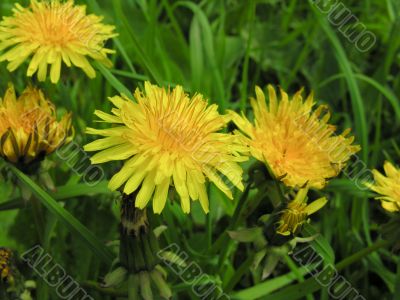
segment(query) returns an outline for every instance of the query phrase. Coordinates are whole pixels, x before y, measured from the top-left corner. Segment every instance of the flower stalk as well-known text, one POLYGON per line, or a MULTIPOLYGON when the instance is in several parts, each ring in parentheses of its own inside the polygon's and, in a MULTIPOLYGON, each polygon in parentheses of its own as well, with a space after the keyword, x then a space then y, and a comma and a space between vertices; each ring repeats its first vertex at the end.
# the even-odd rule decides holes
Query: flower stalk
POLYGON ((140 209, 135 207, 135 201, 132 196, 124 194, 122 198, 121 213, 120 235, 121 239, 120 244, 120 262, 129 272, 135 274, 144 271, 150 271, 154 269, 156 265, 160 262, 156 254, 159 250, 159 245, 154 233, 149 226, 146 209, 140 209))
POLYGON ((153 300, 153 288, 157 289, 161 297, 168 300, 172 294, 171 290, 165 280, 165 272, 160 265, 161 261, 157 255, 160 250, 157 238, 149 223, 146 209, 137 208, 135 204, 137 192, 129 195, 122 193, 121 213, 120 234, 119 263, 117 268, 105 277, 104 287, 111 287, 118 286, 127 279, 128 285, 128 299, 138 299, 153 300))

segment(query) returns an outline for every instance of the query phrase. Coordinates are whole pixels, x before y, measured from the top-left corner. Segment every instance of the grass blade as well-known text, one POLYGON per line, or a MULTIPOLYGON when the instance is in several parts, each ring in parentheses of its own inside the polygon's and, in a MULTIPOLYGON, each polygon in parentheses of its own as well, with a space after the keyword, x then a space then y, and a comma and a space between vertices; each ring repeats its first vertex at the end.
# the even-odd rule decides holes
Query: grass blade
POLYGON ((338 38, 327 22, 326 18, 317 9, 313 1, 309 1, 310 5, 315 13, 317 19, 332 45, 335 50, 335 55, 340 68, 345 76, 351 97, 353 111, 355 122, 356 131, 359 138, 362 149, 361 152, 363 161, 367 164, 368 158, 368 132, 364 105, 359 87, 347 56, 338 38))
POLYGON ((96 67, 103 75, 106 79, 119 93, 123 94, 133 100, 132 92, 121 83, 111 72, 111 71, 101 64, 97 62, 93 62, 93 63, 96 67))
POLYGON ((48 210, 56 216, 58 220, 68 227, 71 231, 84 240, 89 248, 100 258, 104 263, 111 264, 113 260, 113 255, 103 243, 97 239, 97 237, 82 224, 71 214, 61 206, 46 192, 42 189, 26 175, 10 164, 9 167, 16 176, 26 185, 48 210))

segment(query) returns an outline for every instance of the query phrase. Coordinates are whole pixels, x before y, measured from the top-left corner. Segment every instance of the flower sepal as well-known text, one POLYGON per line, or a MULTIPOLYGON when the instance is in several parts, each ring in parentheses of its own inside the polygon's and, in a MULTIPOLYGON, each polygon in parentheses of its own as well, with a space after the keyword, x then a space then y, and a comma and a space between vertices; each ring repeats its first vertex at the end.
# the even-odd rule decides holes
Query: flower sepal
POLYGON ((161 260, 157 254, 160 251, 156 235, 150 227, 147 217, 147 213, 146 209, 137 208, 135 204, 137 193, 129 195, 123 194, 122 200, 121 211, 120 240, 119 267, 113 272, 106 276, 105 284, 121 284, 124 280, 128 280, 128 291, 129 299, 136 299, 153 300, 153 289, 164 299, 170 299, 172 295, 171 290, 166 281, 167 272, 160 266, 161 260))
POLYGON ((128 272, 126 268, 120 266, 106 275, 101 286, 105 288, 116 287, 120 286, 122 284, 126 281, 128 276, 128 272))

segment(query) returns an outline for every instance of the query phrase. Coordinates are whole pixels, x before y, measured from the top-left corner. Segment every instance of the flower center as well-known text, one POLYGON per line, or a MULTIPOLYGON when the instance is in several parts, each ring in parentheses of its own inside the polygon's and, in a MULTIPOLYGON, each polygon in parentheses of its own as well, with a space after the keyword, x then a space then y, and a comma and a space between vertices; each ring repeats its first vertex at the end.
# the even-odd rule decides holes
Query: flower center
POLYGON ((39 126, 44 127, 50 122, 49 115, 39 107, 26 111, 15 111, 14 113, 9 111, 5 112, 0 112, 0 135, 6 132, 9 128, 18 129, 23 129, 26 133, 30 133, 38 129, 39 126))
POLYGON ((304 210, 306 206, 305 204, 299 204, 291 202, 289 205, 283 212, 282 215, 279 228, 278 227, 278 232, 288 232, 295 233, 299 227, 300 226, 304 223, 307 218, 307 214, 304 210))
POLYGON ((178 117, 174 114, 171 118, 159 120, 158 126, 158 130, 157 135, 158 141, 162 146, 163 150, 171 152, 180 153, 193 153, 197 151, 201 144, 201 131, 195 126, 194 126, 188 122, 181 122, 178 117))
POLYGON ((64 17, 48 12, 47 15, 48 20, 44 19, 40 27, 40 35, 39 33, 38 38, 41 44, 44 44, 56 46, 64 46, 71 42, 79 39, 74 31, 74 26, 64 17))

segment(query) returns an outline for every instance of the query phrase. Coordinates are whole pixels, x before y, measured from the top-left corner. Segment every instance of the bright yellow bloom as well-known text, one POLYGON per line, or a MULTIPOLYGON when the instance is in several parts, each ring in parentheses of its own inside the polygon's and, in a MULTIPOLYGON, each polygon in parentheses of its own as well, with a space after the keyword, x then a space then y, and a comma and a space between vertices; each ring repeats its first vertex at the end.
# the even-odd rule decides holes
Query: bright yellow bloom
POLYGON ((390 212, 400 211, 400 169, 395 168, 390 162, 386 161, 384 164, 384 169, 386 176, 385 176, 378 171, 373 169, 373 173, 375 182, 373 183, 366 183, 366 186, 372 190, 381 195, 376 197, 376 199, 380 200, 382 207, 386 210, 390 212))
POLYGON ((62 61, 69 67, 74 65, 80 68, 91 78, 95 78, 95 71, 87 59, 89 57, 110 67, 111 62, 107 57, 107 53, 113 53, 114 51, 104 48, 104 44, 109 38, 114 37, 114 26, 105 25, 101 23, 103 18, 92 14, 86 15, 86 6, 75 6, 73 0, 64 1, 56 0, 43 1, 31 0, 30 6, 26 8, 17 3, 14 8, 12 17, 4 17, 0 24, 0 51, 6 50, 4 54, 0 56, 0 61, 9 61, 8 70, 12 72, 32 56, 27 72, 27 76, 32 76, 38 71, 38 81, 46 81, 48 65, 50 65, 50 77, 52 83, 57 83, 60 77, 62 61))
POLYGON ((220 175, 227 179, 234 185, 242 190, 242 168, 236 163, 244 159, 237 153, 243 150, 241 145, 236 143, 237 136, 218 132, 226 126, 227 119, 219 114, 217 110, 217 105, 208 105, 201 94, 197 94, 190 98, 179 85, 172 90, 161 88, 146 82, 144 94, 138 88, 134 94, 136 102, 130 100, 123 96, 117 96, 109 99, 116 106, 112 110, 113 116, 97 110, 95 114, 105 122, 118 125, 109 129, 88 129, 87 133, 101 135, 106 137, 84 146, 86 151, 92 151, 103 150, 92 157, 92 163, 96 164, 114 160, 127 160, 121 170, 111 178, 109 186, 113 191, 125 184, 123 190, 124 194, 130 194, 139 189, 135 203, 138 208, 144 208, 152 197, 154 213, 161 213, 165 205, 168 194, 169 186, 173 185, 180 197, 182 209, 187 214, 190 210, 190 199, 195 200, 199 199, 204 212, 209 212, 209 205, 206 187, 206 177, 212 182, 231 199, 232 194, 226 182, 220 175))
POLYGON ((303 224, 307 222, 308 216, 318 211, 327 203, 327 199, 324 197, 318 199, 307 205, 307 199, 308 187, 299 190, 294 200, 293 199, 283 211, 280 220, 278 223, 277 233, 282 235, 287 236, 291 234, 296 234, 303 224))
POLYGON ((31 87, 27 87, 17 100, 13 86, 11 84, 5 94, 4 99, 0 100, 0 155, 9 161, 14 163, 27 164, 33 161, 42 159, 46 154, 50 154, 58 148, 72 139, 73 133, 71 122, 71 114, 65 115, 60 122, 57 122, 55 108, 53 104, 45 98, 41 90, 31 87))
POLYGON ((254 126, 244 115, 240 116, 234 112, 230 112, 234 122, 245 135, 244 143, 249 145, 252 156, 260 161, 265 162, 275 176, 291 187, 302 187, 306 184, 314 188, 323 188, 326 183, 326 180, 337 175, 352 155, 361 149, 358 145, 352 145, 354 137, 347 137, 350 130, 345 131, 339 135, 335 135, 336 127, 327 123, 330 117, 329 111, 322 116, 320 115, 326 110, 326 106, 319 106, 316 110, 311 111, 315 103, 312 93, 304 102, 300 91, 290 99, 286 93, 281 90, 281 99, 278 100, 273 86, 268 86, 270 104, 266 105, 264 93, 260 88, 256 86, 256 93, 257 99, 251 99, 251 103, 255 117, 254 126))

